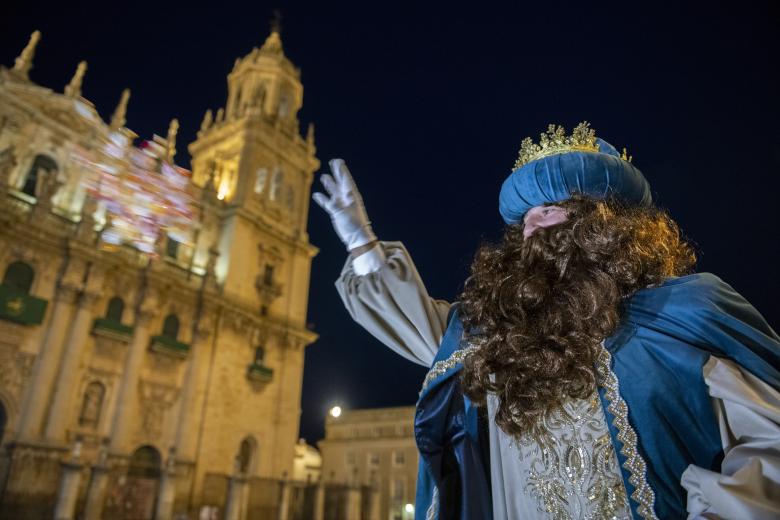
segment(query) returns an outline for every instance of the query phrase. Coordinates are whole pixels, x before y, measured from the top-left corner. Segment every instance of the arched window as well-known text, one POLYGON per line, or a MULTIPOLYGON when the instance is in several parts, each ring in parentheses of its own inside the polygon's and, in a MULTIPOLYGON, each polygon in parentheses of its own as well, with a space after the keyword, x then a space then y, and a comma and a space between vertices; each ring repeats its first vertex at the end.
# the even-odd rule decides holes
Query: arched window
POLYGON ((283 173, 281 168, 277 166, 274 170, 271 182, 270 197, 272 201, 277 201, 281 194, 282 185, 283 181, 283 173))
POLYGON ((295 209, 295 194, 293 186, 287 186, 286 193, 286 204, 289 210, 292 211, 295 209))
POLYGON ((255 350, 255 358, 254 360, 255 364, 259 365, 263 365, 264 364, 265 354, 265 348, 262 346, 258 346, 255 350))
POLYGON ((124 308, 124 303, 121 297, 115 296, 109 301, 105 315, 106 320, 107 319, 121 324, 124 308))
POLYGON ((278 114, 281 119, 285 119, 290 113, 291 105, 290 94, 285 92, 280 95, 278 110, 278 114))
POLYGON ((161 465, 162 459, 158 450, 151 446, 142 446, 135 451, 132 456, 129 464, 127 473, 128 477, 139 478, 158 478, 161 473, 161 465))
POLYGON ((179 245, 180 243, 169 235, 167 236, 166 249, 166 256, 173 259, 178 259, 179 245))
POLYGON ((21 261, 17 261, 10 264, 6 270, 3 279, 3 284, 16 290, 23 293, 29 293, 34 279, 34 271, 30 265, 21 261))
POLYGON ((254 192, 257 194, 262 194, 265 189, 265 187, 268 175, 268 171, 267 168, 259 168, 256 173, 255 183, 254 188, 254 192))
POLYGON ((239 472, 243 474, 251 473, 254 468, 254 463, 256 448, 256 441, 251 436, 243 439, 240 445, 237 457, 237 464, 239 472))
POLYGON ((255 89, 255 92, 253 98, 253 104, 255 107, 262 108, 265 99, 266 93, 264 85, 261 85, 255 89))
POLYGON ((105 394, 105 386, 99 382, 93 381, 86 387, 82 403, 81 412, 79 418, 79 425, 83 427, 96 428, 98 424, 105 394))
POLYGON ((55 160, 48 155, 38 154, 35 157, 26 177, 21 191, 33 197, 37 196, 37 186, 39 175, 41 169, 49 173, 58 171, 58 166, 55 160))
POLYGON ((179 330, 179 320, 176 315, 170 313, 165 319, 163 325, 162 334, 172 339, 177 339, 179 330))

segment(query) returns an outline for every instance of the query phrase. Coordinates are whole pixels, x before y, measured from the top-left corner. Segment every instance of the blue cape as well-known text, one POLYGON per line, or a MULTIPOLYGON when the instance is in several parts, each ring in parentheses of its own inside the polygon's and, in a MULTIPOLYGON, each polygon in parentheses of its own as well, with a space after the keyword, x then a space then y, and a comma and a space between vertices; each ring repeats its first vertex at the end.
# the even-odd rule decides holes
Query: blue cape
MULTIPOLYGON (((731 360, 780 391, 780 338, 748 302, 713 274, 697 274, 670 280, 658 287, 639 291, 627 303, 619 329, 605 341, 604 366, 599 367, 599 392, 635 518, 686 518, 686 494, 679 481, 683 471, 691 464, 718 472, 723 455, 718 426, 701 370, 711 355, 731 360)), ((488 448, 479 411, 462 394, 457 376, 469 347, 462 342, 463 325, 454 313, 419 398, 414 429, 420 453, 416 515, 417 519, 492 518, 488 448)))

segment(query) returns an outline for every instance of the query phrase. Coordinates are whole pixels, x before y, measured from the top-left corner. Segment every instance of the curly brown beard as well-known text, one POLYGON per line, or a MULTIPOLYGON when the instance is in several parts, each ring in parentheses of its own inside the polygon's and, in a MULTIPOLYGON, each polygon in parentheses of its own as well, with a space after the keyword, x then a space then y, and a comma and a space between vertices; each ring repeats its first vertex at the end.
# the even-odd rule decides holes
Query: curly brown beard
POLYGON ((480 347, 465 359, 462 380, 464 392, 474 402, 484 405, 489 392, 499 398, 495 422, 508 435, 518 437, 532 429, 547 413, 569 398, 587 398, 596 388, 595 365, 601 342, 615 331, 621 317, 621 302, 641 289, 690 272, 696 260, 693 250, 684 240, 677 225, 665 212, 653 207, 630 207, 613 200, 599 200, 575 194, 570 200, 555 204, 567 210, 568 220, 558 225, 538 229, 527 239, 523 239, 523 224, 509 225, 500 244, 482 246, 477 252, 460 301, 459 313, 466 331, 464 340, 480 347))

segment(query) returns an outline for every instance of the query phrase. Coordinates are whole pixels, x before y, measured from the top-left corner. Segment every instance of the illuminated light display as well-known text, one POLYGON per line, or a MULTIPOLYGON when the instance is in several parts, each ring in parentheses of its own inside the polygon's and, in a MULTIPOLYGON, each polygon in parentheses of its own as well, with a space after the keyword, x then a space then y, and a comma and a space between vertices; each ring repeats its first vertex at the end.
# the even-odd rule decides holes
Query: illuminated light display
POLYGON ((96 154, 82 149, 76 151, 73 156, 88 171, 82 178, 87 192, 104 207, 106 224, 101 232, 101 247, 109 249, 127 245, 153 257, 159 254, 159 243, 166 235, 180 244, 191 245, 194 212, 189 171, 176 165, 168 159, 170 152, 165 139, 155 136, 152 141, 143 141, 138 147, 133 146, 129 136, 121 131, 114 131, 96 154))

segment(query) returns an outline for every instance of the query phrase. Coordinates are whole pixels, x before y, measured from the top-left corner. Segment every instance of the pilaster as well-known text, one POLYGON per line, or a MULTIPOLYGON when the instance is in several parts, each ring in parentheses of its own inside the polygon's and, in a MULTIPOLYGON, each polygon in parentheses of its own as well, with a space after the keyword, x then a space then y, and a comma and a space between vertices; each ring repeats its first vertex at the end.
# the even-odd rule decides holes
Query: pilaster
POLYGON ((78 304, 74 320, 63 353, 49 417, 45 430, 44 436, 48 441, 61 442, 66 441, 66 429, 68 425, 68 415, 72 408, 72 402, 76 386, 78 383, 77 376, 87 338, 93 318, 93 307, 100 295, 93 292, 82 292, 78 298, 78 304))
POLYGON ((126 454, 129 450, 129 444, 131 429, 131 423, 137 404, 136 393, 141 365, 150 340, 150 325, 157 313, 155 307, 148 303, 139 307, 137 313, 133 336, 129 346, 116 400, 111 437, 111 449, 112 453, 126 454))
POLYGON ((22 408, 23 412, 20 422, 19 435, 20 439, 27 440, 35 439, 40 435, 43 421, 61 357, 63 341, 67 331, 73 308, 73 304, 78 292, 78 286, 64 283, 58 286, 51 318, 36 357, 32 380, 28 388, 25 404, 22 408))

